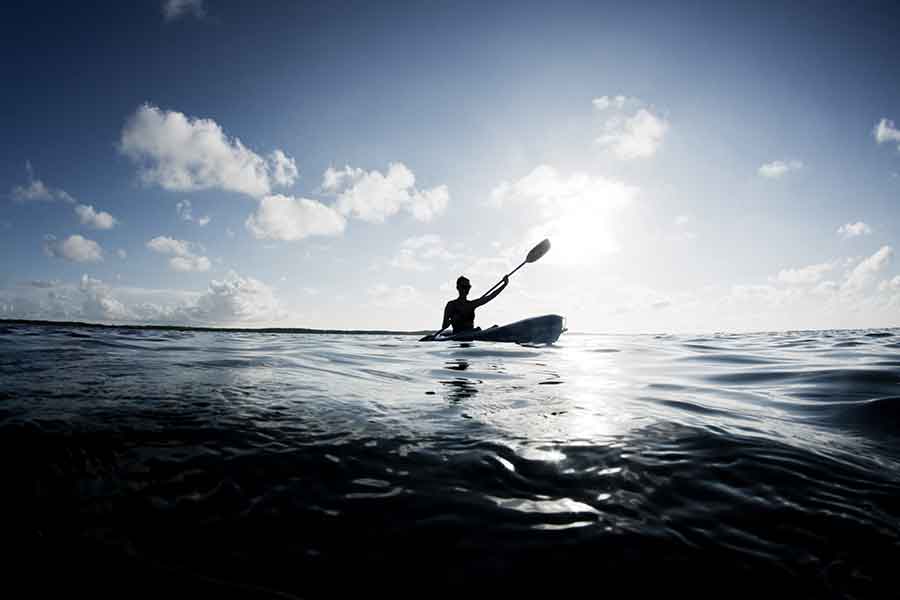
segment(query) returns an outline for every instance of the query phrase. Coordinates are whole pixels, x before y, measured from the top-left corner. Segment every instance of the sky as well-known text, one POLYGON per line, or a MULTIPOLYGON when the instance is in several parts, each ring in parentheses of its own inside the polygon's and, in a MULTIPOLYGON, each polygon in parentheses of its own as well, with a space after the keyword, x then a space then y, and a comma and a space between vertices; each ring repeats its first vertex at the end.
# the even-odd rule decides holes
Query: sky
POLYGON ((541 260, 519 269, 502 295, 476 312, 481 327, 548 313, 564 315, 571 332, 692 333, 884 327, 900 326, 900 271, 895 253, 900 239, 900 9, 890 3, 771 2, 334 2, 150 0, 129 2, 11 3, 0 23, 0 267, 0 318, 210 326, 438 330, 458 275, 468 276, 477 297, 520 263, 530 248, 547 237, 552 248, 541 260))

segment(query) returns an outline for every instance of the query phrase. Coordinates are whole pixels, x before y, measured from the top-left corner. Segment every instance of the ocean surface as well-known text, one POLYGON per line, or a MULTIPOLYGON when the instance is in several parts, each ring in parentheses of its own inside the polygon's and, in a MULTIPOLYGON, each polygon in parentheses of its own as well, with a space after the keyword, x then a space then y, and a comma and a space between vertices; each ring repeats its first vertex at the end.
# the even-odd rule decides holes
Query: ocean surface
POLYGON ((699 336, 565 334, 549 348, 486 343, 422 343, 405 335, 313 335, 0 325, 0 473, 4 584, 18 578, 34 595, 60 588, 97 597, 334 597, 362 593, 395 597, 588 595, 592 597, 689 594, 693 597, 897 598, 900 588, 900 330, 814 331, 699 336))

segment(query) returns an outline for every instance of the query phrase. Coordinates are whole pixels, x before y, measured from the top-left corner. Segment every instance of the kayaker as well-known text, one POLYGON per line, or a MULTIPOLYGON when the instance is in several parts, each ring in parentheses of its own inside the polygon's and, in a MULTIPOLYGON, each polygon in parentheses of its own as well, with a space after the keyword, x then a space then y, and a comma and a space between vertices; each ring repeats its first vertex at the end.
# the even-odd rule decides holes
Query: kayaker
POLYGON ((467 297, 471 287, 469 279, 461 275, 457 280, 456 286, 459 293, 459 297, 448 302, 445 307, 443 321, 442 330, 452 325, 454 334, 475 329, 474 325, 475 315, 475 309, 489 302, 502 292, 509 283, 508 275, 504 277, 501 286, 489 294, 475 300, 468 300, 467 297))

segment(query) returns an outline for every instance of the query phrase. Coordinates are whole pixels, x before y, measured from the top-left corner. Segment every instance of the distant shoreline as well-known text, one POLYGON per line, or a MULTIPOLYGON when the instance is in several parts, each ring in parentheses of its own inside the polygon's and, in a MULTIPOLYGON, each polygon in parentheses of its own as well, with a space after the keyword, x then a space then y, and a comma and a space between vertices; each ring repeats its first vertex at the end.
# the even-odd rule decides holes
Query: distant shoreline
POLYGON ((227 327, 213 327, 170 325, 114 324, 107 324, 71 321, 27 320, 21 319, 0 319, 0 326, 17 325, 23 325, 90 328, 148 330, 192 331, 197 332, 237 332, 262 333, 332 334, 379 335, 425 335, 433 332, 428 330, 414 331, 317 329, 309 328, 249 328, 227 327))

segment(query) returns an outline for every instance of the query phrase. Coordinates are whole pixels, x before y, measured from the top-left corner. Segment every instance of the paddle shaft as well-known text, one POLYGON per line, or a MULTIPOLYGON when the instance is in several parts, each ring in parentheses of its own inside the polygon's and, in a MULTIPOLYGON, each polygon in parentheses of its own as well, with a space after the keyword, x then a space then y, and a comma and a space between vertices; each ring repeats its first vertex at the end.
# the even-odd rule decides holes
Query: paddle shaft
MULTIPOLYGON (((503 283, 503 279, 498 282, 480 297, 483 298, 491 293, 499 286, 503 283)), ((521 264, 508 274, 507 274, 505 278, 509 278, 517 271, 529 261, 525 260, 521 264)))

